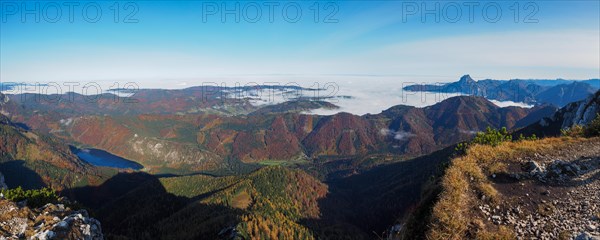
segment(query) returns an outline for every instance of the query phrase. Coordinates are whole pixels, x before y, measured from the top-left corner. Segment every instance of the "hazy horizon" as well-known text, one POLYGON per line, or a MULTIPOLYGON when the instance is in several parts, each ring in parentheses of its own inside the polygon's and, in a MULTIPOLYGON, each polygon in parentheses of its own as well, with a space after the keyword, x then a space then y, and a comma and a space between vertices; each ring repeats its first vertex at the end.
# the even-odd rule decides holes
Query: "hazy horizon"
POLYGON ((454 81, 463 74, 470 73, 473 78, 509 79, 514 78, 537 79, 579 79, 600 78, 600 44, 599 1, 560 1, 527 3, 495 2, 481 2, 472 6, 467 2, 383 2, 339 1, 291 4, 279 1, 270 13, 270 6, 256 2, 223 2, 195 1, 174 5, 159 1, 114 4, 106 2, 81 3, 71 9, 62 2, 25 2, 3 2, 0 36, 0 82, 137 81, 139 85, 167 87, 185 83, 184 79, 255 78, 259 76, 279 76, 278 81, 290 81, 280 76, 393 76, 420 78, 432 82, 454 81), (294 16, 294 9, 302 13, 294 16), (57 16, 55 8, 63 13, 57 16))

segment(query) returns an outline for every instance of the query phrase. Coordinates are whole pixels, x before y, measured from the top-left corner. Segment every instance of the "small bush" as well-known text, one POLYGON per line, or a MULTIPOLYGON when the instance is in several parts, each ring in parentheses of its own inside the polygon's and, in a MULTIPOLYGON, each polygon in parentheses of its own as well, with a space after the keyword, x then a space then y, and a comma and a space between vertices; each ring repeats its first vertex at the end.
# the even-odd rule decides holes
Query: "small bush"
POLYGON ((534 134, 530 135, 532 136, 526 137, 522 134, 521 133, 518 139, 518 141, 533 140, 539 140, 537 136, 534 134))
POLYGON ((485 132, 478 132, 473 140, 467 143, 459 143, 455 149, 456 153, 460 155, 464 154, 471 144, 472 145, 476 144, 483 145, 497 146, 503 142, 512 141, 512 135, 510 135, 505 127, 499 130, 489 127, 488 127, 485 132))
POLYGON ((20 187, 16 187, 18 188, 3 190, 1 191, 5 198, 12 201, 17 202, 24 201, 22 200, 27 200, 27 205, 31 207, 39 207, 43 206, 48 203, 57 202, 58 200, 58 196, 54 190, 50 188, 45 188, 29 190, 24 190, 20 187))
POLYGON ((584 126, 579 125, 575 125, 569 128, 563 129, 561 131, 562 136, 575 137, 587 137, 587 138, 600 136, 600 114, 599 112, 594 120, 593 120, 588 124, 584 126))
POLYGON ((571 137, 583 137, 584 129, 581 125, 575 125, 571 127, 566 129, 561 129, 561 134, 562 136, 571 137))
POLYGON ((463 143, 459 143, 455 148, 455 154, 458 155, 462 155, 466 154, 467 148, 468 150, 469 143, 465 142, 463 143))
POLYGON ((584 129, 583 133, 585 137, 593 137, 600 136, 600 113, 598 113, 595 119, 587 125, 584 129))
POLYGON ((471 144, 478 144, 483 145, 498 146, 500 143, 513 140, 511 135, 510 135, 505 127, 499 130, 494 129, 490 127, 488 127, 485 132, 481 132, 477 133, 476 137, 472 140, 471 144))

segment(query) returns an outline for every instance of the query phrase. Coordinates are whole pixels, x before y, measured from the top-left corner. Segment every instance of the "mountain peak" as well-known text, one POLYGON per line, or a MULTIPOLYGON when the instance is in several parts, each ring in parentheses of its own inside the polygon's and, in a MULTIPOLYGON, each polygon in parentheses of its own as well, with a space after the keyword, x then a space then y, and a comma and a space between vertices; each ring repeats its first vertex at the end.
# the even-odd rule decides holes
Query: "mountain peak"
POLYGON ((471 77, 469 74, 465 74, 467 75, 462 76, 459 81, 459 82, 466 83, 464 82, 468 83, 475 82, 471 77))
POLYGON ((485 106, 495 108, 499 108, 486 98, 479 96, 465 95, 467 96, 457 96, 446 99, 435 105, 439 105, 445 107, 459 107, 464 105, 465 106, 477 106, 481 107, 485 106))

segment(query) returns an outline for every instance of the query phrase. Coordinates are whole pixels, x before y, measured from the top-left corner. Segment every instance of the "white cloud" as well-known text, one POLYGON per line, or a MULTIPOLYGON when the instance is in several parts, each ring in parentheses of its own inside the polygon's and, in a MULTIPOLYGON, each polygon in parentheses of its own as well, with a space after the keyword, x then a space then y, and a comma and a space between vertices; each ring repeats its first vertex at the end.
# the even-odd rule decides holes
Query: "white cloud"
POLYGON ((463 129, 459 130, 461 133, 473 135, 477 134, 477 133, 481 131, 471 130, 461 130, 463 129))
POLYGON ((59 120, 60 124, 65 125, 63 126, 68 126, 72 123, 73 119, 71 118, 66 118, 68 119, 63 119, 59 120))
POLYGON ((395 131, 391 129, 387 129, 383 128, 381 129, 380 130, 380 134, 384 136, 393 136, 394 139, 397 140, 401 141, 412 137, 416 136, 415 134, 408 132, 400 130, 399 131, 395 131))
POLYGON ((489 101, 500 107, 507 107, 512 106, 524 108, 531 108, 534 106, 521 102, 507 101, 503 101, 491 100, 489 101))

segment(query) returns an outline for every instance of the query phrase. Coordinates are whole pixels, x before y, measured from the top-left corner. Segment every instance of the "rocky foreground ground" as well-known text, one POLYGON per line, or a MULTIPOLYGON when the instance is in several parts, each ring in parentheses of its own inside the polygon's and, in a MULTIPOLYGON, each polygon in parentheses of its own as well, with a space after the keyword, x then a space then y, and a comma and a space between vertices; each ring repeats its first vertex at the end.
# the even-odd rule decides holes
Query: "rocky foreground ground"
POLYGON ((37 240, 60 239, 103 240, 100 222, 93 218, 90 218, 85 210, 80 210, 76 211, 69 208, 62 204, 48 204, 40 208, 30 208, 21 203, 16 203, 6 200, 0 199, 0 240, 17 239, 33 239, 37 240))
POLYGON ((546 155, 536 154, 532 157, 521 159, 509 166, 509 173, 504 176, 491 176, 495 188, 504 196, 499 204, 478 206, 484 218, 496 225, 512 228, 518 239, 575 239, 579 240, 592 239, 600 239, 600 143, 592 141, 576 145, 571 149, 546 155))

